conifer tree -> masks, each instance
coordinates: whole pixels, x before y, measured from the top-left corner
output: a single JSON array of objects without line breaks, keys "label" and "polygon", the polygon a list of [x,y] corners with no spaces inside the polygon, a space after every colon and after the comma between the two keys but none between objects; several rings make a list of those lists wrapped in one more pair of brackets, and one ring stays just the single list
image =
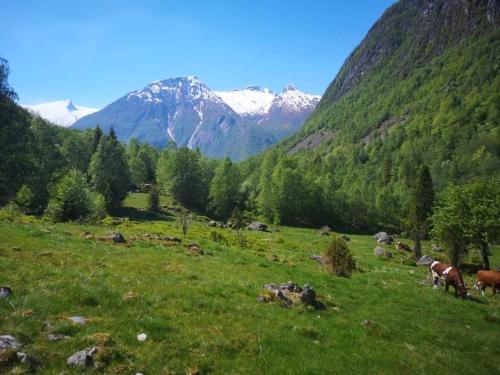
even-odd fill
[{"label": "conifer tree", "polygon": [[419,169],[411,203],[412,205],[410,211],[410,221],[412,225],[415,241],[415,247],[414,252],[416,259],[421,257],[421,239],[426,236],[428,232],[428,219],[431,215],[434,202],[434,192],[432,179],[428,165],[422,165]]},{"label": "conifer tree", "polygon": [[119,207],[126,196],[130,185],[130,176],[123,146],[116,141],[116,139],[110,136],[102,136],[96,152],[92,158],[89,169],[89,173],[93,190],[103,195],[105,199],[107,208],[111,209]]}]

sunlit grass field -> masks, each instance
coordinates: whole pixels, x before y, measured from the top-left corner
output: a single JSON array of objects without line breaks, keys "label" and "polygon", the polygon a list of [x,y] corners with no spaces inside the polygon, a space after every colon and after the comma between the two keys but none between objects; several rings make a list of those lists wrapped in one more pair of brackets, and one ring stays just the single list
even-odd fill
[{"label": "sunlit grass field", "polygon": [[[426,281],[427,271],[402,261],[407,255],[388,246],[395,255],[391,260],[377,258],[372,254],[376,243],[371,236],[352,235],[349,244],[359,268],[350,279],[340,278],[327,273],[308,256],[323,253],[330,238],[318,235],[318,230],[284,227],[272,228],[271,232],[242,231],[240,238],[232,229],[208,228],[203,217],[192,223],[184,239],[176,215],[156,215],[145,211],[145,195],[135,193],[127,199],[124,211],[130,220],[104,220],[102,225],[55,224],[28,217],[13,217],[4,211],[0,211],[0,285],[10,285],[14,295],[0,301],[0,335],[13,334],[23,345],[22,350],[38,359],[42,366],[39,374],[79,374],[83,369],[66,366],[66,359],[77,351],[96,345],[100,349],[96,358],[100,369],[88,368],[87,373],[133,374],[140,372],[146,374],[316,374],[500,374],[500,297],[494,300],[489,289],[485,298],[472,290],[473,300],[461,300],[441,289],[435,292]],[[310,283],[326,307],[325,311],[299,306],[286,308],[274,303],[261,303],[256,300],[264,284],[290,281],[301,284]],[[83,238],[80,233],[87,231],[98,237],[114,230],[121,232],[128,241],[124,244],[114,244],[94,238]],[[146,238],[145,234],[177,236],[184,240],[181,244]],[[198,257],[186,255],[186,243],[197,243],[206,254]],[[0,369],[0,373],[29,373],[27,365],[17,364]],[[48,333],[62,333],[71,337],[63,341],[51,342],[45,339]],[[80,315],[86,318],[85,325],[74,325],[65,318]],[[500,266],[500,249],[496,247],[491,261],[494,266]],[[145,342],[138,342],[137,335],[143,332],[149,336]],[[473,286],[473,276],[465,276],[467,286]],[[108,334],[110,338],[105,340],[95,332]],[[424,252],[429,253],[430,243],[424,243]],[[373,321],[368,325],[361,324],[365,320]]]}]

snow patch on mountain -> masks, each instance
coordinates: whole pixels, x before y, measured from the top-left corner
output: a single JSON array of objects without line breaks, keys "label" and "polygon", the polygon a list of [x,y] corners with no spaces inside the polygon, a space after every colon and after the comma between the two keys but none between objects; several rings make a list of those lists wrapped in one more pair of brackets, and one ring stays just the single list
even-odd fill
[{"label": "snow patch on mountain", "polygon": [[237,113],[242,116],[250,116],[263,115],[267,113],[272,103],[276,96],[270,89],[266,88],[262,89],[257,86],[247,86],[242,89],[236,89],[229,91],[215,91],[215,94],[219,96]]},{"label": "snow patch on mountain", "polygon": [[318,103],[321,97],[316,95],[305,93],[299,90],[293,85],[289,84],[283,90],[279,95],[278,94],[271,105],[291,111],[299,112],[309,108],[313,110]]},{"label": "snow patch on mountain", "polygon": [[71,126],[74,122],[83,117],[98,111],[100,109],[85,107],[72,104],[74,103],[69,99],[65,99],[63,100],[50,102],[34,105],[21,105],[26,109],[32,113],[50,122],[60,126],[67,127]]}]

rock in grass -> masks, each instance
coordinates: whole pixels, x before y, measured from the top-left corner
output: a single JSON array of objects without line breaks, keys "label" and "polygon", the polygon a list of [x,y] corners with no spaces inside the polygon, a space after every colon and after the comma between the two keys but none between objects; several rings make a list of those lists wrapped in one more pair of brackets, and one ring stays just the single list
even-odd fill
[{"label": "rock in grass", "polygon": [[67,319],[73,322],[73,323],[82,325],[85,324],[85,318],[80,316],[74,316],[72,317],[68,317]]},{"label": "rock in grass", "polygon": [[247,229],[258,231],[266,231],[268,227],[267,225],[260,222],[251,222],[247,227]]},{"label": "rock in grass", "polygon": [[316,302],[316,294],[312,287],[308,284],[304,284],[303,290],[300,297],[301,301],[305,304],[314,305]]},{"label": "rock in grass", "polygon": [[0,287],[0,298],[6,298],[12,295],[12,290],[11,288],[7,286],[2,286],[4,287]]},{"label": "rock in grass", "polygon": [[32,369],[37,369],[41,367],[40,365],[40,361],[34,357],[24,352],[16,352],[18,361],[29,366]]},{"label": "rock in grass", "polygon": [[324,261],[322,256],[320,255],[311,255],[309,258],[319,263],[320,264],[324,264]]},{"label": "rock in grass", "polygon": [[81,351],[79,351],[75,353],[67,359],[67,364],[71,366],[84,366],[82,367],[90,366],[94,363],[93,362],[92,356],[97,352],[97,348],[95,347],[91,347],[93,348],[87,348]]},{"label": "rock in grass", "polygon": [[137,337],[138,341],[143,342],[145,342],[147,339],[147,334],[145,333],[140,333]]},{"label": "rock in grass", "polygon": [[346,242],[350,241],[350,237],[345,234],[343,234],[339,237],[344,241]]},{"label": "rock in grass", "polygon": [[20,347],[20,343],[18,342],[16,338],[10,335],[3,335],[1,336],[0,337],[0,349],[16,349]]},{"label": "rock in grass", "polygon": [[109,233],[105,238],[107,240],[113,241],[115,243],[125,243],[126,241],[122,234],[119,232],[111,232],[113,233]]},{"label": "rock in grass", "polygon": [[66,335],[60,334],[50,334],[45,338],[49,341],[59,341],[64,340],[69,338],[71,337]]},{"label": "rock in grass", "polygon": [[210,227],[217,227],[217,222],[213,220],[212,220],[208,222],[207,226]]},{"label": "rock in grass", "polygon": [[381,247],[377,246],[374,250],[374,255],[378,257],[381,257],[392,258],[393,254],[391,252],[387,251]]},{"label": "rock in grass", "polygon": [[432,244],[432,251],[437,252],[441,252],[441,248],[436,244]]},{"label": "rock in grass", "polygon": [[417,266],[427,266],[431,264],[434,260],[433,258],[427,255],[423,255],[416,263]]}]

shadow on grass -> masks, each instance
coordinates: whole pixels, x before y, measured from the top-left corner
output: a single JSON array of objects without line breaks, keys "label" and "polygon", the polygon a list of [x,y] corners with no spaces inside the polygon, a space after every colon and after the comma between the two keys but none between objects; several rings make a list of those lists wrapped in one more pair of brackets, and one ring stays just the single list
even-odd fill
[{"label": "shadow on grass", "polygon": [[132,207],[124,207],[117,209],[112,212],[113,216],[123,218],[127,217],[131,220],[138,221],[173,221],[176,219],[171,214],[165,213],[158,213]]}]

